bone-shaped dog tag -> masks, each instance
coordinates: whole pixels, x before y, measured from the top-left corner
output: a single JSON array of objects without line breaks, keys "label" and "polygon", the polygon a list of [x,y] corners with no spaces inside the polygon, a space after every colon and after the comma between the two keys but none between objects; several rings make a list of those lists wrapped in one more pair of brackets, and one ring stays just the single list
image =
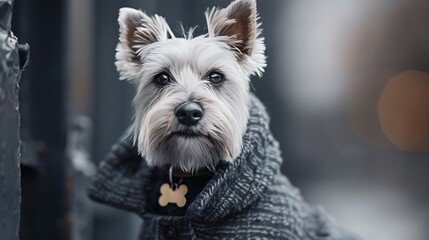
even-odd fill
[{"label": "bone-shaped dog tag", "polygon": [[175,203],[179,208],[184,207],[186,203],[186,199],[185,196],[188,190],[187,186],[183,184],[174,190],[171,188],[169,184],[165,183],[165,184],[161,185],[160,190],[161,195],[159,198],[159,205],[163,207],[167,206],[168,203]]}]

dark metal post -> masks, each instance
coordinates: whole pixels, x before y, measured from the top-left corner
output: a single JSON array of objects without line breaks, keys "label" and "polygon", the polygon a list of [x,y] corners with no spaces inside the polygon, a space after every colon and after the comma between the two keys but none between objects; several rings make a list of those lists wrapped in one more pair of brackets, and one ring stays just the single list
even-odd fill
[{"label": "dark metal post", "polygon": [[28,45],[19,46],[16,38],[10,30],[13,4],[13,0],[0,0],[0,235],[2,239],[15,240],[19,239],[18,231],[19,227],[21,191],[20,182],[20,167],[19,165],[21,156],[20,145],[20,137],[19,90],[19,81],[22,69],[28,61],[28,54],[29,50]]}]

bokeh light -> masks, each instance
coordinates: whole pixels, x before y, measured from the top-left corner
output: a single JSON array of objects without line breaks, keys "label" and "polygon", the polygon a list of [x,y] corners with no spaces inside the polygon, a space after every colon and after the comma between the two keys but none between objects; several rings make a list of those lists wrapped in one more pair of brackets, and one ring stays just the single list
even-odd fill
[{"label": "bokeh light", "polygon": [[402,150],[417,151],[429,151],[429,73],[412,70],[409,70],[394,77],[388,81],[381,94],[377,106],[377,111],[381,127],[386,136],[393,145]]}]

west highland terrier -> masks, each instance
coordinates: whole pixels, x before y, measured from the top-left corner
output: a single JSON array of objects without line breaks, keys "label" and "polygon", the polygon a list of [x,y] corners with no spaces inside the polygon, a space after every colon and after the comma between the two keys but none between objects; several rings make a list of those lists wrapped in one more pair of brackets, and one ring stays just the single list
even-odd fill
[{"label": "west highland terrier", "polygon": [[90,190],[90,196],[94,199],[113,206],[135,212],[144,219],[140,239],[355,239],[349,233],[336,224],[318,208],[313,208],[305,203],[298,192],[280,172],[281,158],[279,148],[268,127],[269,120],[264,108],[257,98],[249,92],[250,75],[261,75],[266,65],[265,47],[258,18],[255,0],[236,0],[224,9],[214,8],[205,12],[208,33],[194,37],[192,29],[179,37],[175,36],[164,18],[157,15],[149,16],[139,10],[123,7],[119,13],[120,36],[116,51],[116,66],[121,79],[129,81],[136,86],[136,95],[133,101],[135,116],[130,130],[113,148],[111,153],[101,164]]}]

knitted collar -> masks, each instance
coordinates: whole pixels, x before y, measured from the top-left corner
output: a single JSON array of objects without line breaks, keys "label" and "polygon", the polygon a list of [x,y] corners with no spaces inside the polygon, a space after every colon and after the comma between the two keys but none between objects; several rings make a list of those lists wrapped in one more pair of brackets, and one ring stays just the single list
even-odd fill
[{"label": "knitted collar", "polygon": [[[246,132],[243,137],[243,147],[239,156],[231,163],[220,163],[216,168],[214,175],[201,192],[188,207],[185,217],[191,220],[207,223],[214,223],[227,216],[241,211],[259,198],[273,181],[274,177],[279,171],[281,159],[277,141],[273,137],[269,129],[269,119],[263,104],[252,94],[249,109],[250,114]],[[146,213],[147,194],[145,189],[154,181],[151,177],[151,170],[142,158],[137,155],[130,141],[125,139],[113,147],[112,151],[106,159],[101,163],[89,189],[89,196],[97,201],[142,215]]]}]

